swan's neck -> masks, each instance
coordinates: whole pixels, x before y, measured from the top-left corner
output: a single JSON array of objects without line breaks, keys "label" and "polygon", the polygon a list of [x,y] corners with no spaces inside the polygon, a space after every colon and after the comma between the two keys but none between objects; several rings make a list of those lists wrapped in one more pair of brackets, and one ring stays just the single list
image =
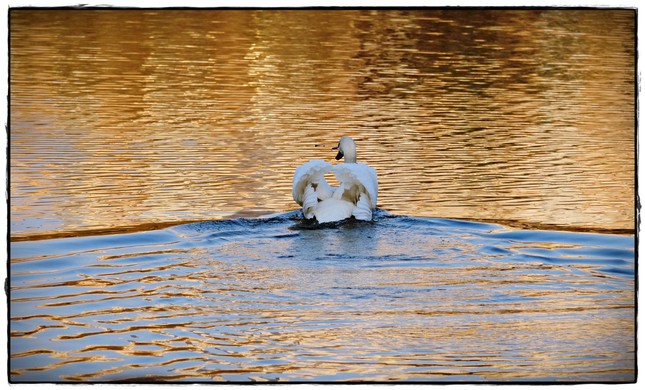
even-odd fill
[{"label": "swan's neck", "polygon": [[346,162],[344,163],[356,163],[356,156],[354,155],[345,155],[344,161]]}]

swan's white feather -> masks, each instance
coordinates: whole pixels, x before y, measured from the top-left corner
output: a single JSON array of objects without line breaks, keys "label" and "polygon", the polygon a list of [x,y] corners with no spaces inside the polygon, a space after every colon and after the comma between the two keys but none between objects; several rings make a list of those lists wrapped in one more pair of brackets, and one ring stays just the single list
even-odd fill
[{"label": "swan's white feather", "polygon": [[377,204],[378,188],[377,176],[375,170],[366,164],[360,163],[344,163],[334,166],[333,171],[336,178],[342,184],[343,192],[342,198],[357,204],[361,195],[365,195],[370,209],[375,209]]},{"label": "swan's white feather", "polygon": [[306,197],[306,190],[310,185],[317,198],[321,200],[331,197],[333,193],[333,189],[329,185],[324,178],[324,175],[328,172],[332,170],[333,166],[329,163],[322,160],[312,160],[297,168],[293,178],[293,183],[292,192],[293,198],[298,204],[303,205]]},{"label": "swan's white feather", "polygon": [[345,200],[338,200],[333,198],[329,198],[319,202],[314,212],[316,219],[319,223],[338,221],[351,217],[355,206],[353,203]]},{"label": "swan's white feather", "polygon": [[[304,217],[308,219],[315,217],[317,221],[321,223],[342,220],[352,216],[360,220],[372,220],[372,210],[376,208],[378,191],[377,175],[374,169],[365,164],[359,163],[345,163],[334,166],[322,160],[312,160],[298,167],[294,175],[292,192],[294,200],[301,205]],[[330,186],[323,176],[329,171],[333,172],[340,185],[336,188]]]},{"label": "swan's white feather", "polygon": [[361,220],[370,221],[372,218],[372,210],[370,204],[366,195],[365,194],[361,194],[358,201],[352,210],[352,214],[356,219]]},{"label": "swan's white feather", "polygon": [[315,211],[318,205],[319,200],[313,187],[311,184],[306,186],[303,199],[302,208],[305,218],[309,219],[315,216]]}]

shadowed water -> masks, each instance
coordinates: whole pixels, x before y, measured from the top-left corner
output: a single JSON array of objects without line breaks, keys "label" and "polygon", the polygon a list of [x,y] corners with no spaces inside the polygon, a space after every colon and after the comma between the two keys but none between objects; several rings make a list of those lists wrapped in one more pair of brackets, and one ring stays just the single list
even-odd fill
[{"label": "shadowed water", "polygon": [[633,237],[534,230],[511,230],[499,225],[440,219],[400,217],[379,211],[374,222],[349,221],[322,227],[300,219],[298,212],[265,219],[241,219],[183,225],[163,230],[130,234],[17,243],[12,245],[11,335],[10,372],[14,381],[110,381],[161,380],[184,381],[417,381],[631,381],[635,376],[634,262]]}]

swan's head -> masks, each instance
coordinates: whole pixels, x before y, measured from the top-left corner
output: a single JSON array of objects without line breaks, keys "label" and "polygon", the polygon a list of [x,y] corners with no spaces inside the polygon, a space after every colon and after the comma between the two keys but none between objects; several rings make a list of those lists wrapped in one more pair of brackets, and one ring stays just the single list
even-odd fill
[{"label": "swan's head", "polygon": [[356,163],[356,147],[355,143],[352,138],[348,136],[345,136],[341,138],[337,147],[331,148],[334,150],[338,149],[338,153],[335,158],[339,160],[344,157],[346,163]]}]

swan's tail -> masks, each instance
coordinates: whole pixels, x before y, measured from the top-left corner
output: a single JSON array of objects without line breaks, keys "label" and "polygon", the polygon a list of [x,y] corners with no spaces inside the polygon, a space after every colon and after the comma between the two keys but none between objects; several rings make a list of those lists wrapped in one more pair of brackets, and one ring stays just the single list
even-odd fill
[{"label": "swan's tail", "polygon": [[353,209],[352,214],[356,219],[361,220],[370,221],[372,218],[372,211],[370,206],[370,202],[365,194],[362,193]]}]

